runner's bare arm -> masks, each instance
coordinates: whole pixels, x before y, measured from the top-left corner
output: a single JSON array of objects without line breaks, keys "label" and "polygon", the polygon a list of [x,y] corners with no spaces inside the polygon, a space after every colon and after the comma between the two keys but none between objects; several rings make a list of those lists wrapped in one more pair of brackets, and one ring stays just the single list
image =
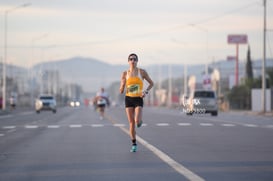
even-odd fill
[{"label": "runner's bare arm", "polygon": [[126,76],[127,72],[125,71],[124,71],[121,76],[120,87],[120,93],[122,94],[124,91],[125,86],[126,82]]},{"label": "runner's bare arm", "polygon": [[145,79],[149,84],[146,90],[147,91],[148,91],[152,88],[154,84],[148,73],[143,69],[142,68],[141,72],[143,79]]}]

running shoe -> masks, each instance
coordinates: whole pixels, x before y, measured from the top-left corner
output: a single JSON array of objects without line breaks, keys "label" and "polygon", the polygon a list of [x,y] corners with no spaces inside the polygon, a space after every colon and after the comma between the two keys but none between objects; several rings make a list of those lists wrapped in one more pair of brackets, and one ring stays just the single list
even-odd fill
[{"label": "running shoe", "polygon": [[137,150],[137,145],[132,145],[132,147],[130,151],[131,152],[136,152]]},{"label": "running shoe", "polygon": [[141,119],[137,124],[137,126],[138,128],[142,126],[143,121]]}]

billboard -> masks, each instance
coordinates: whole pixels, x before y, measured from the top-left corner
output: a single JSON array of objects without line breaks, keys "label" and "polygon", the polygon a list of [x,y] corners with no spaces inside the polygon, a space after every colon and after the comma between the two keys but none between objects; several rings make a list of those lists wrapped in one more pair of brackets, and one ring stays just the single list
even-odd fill
[{"label": "billboard", "polygon": [[229,45],[230,44],[246,44],[248,43],[248,39],[247,35],[241,34],[240,35],[238,34],[234,35],[228,35],[227,40]]},{"label": "billboard", "polygon": [[227,61],[234,61],[238,58],[236,56],[227,56]]}]

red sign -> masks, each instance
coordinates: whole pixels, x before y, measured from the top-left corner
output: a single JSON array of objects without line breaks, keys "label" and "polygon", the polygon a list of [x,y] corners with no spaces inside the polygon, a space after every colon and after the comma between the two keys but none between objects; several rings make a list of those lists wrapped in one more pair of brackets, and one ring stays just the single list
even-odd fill
[{"label": "red sign", "polygon": [[246,44],[248,43],[248,39],[247,35],[243,35],[244,34],[240,35],[228,35],[228,36],[227,40],[229,44]]},{"label": "red sign", "polygon": [[211,79],[210,75],[205,74],[203,77],[203,88],[207,89],[211,88]]}]

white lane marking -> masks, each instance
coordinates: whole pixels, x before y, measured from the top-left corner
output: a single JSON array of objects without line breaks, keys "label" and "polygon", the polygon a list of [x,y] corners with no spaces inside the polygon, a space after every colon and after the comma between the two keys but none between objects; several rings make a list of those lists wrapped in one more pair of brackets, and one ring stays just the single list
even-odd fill
[{"label": "white lane marking", "polygon": [[6,129],[13,129],[17,127],[12,125],[10,126],[4,126],[1,128]]},{"label": "white lane marking", "polygon": [[[154,146],[150,144],[142,138],[137,135],[136,137],[138,141],[139,142],[144,146],[151,151],[163,161],[179,173],[185,177],[190,181],[205,181],[205,180],[185,167],[181,164],[177,162],[170,157],[165,153],[158,149]],[[130,135],[129,130],[123,127],[120,127],[121,130],[127,134]]]},{"label": "white lane marking", "polygon": [[69,125],[70,128],[81,128],[83,126],[79,124],[72,124],[74,125]]},{"label": "white lane marking", "polygon": [[165,126],[169,126],[169,123],[157,123],[156,125],[161,127]]},{"label": "white lane marking", "polygon": [[125,127],[125,124],[113,124],[113,126],[118,127]]},{"label": "white lane marking", "polygon": [[0,137],[3,137],[4,135],[5,134],[0,134]]},{"label": "white lane marking", "polygon": [[92,124],[91,127],[104,127],[104,125],[102,124]]},{"label": "white lane marking", "polygon": [[191,123],[178,123],[178,126],[191,126]]},{"label": "white lane marking", "polygon": [[259,127],[257,125],[253,124],[243,124],[244,126],[249,127]]},{"label": "white lane marking", "polygon": [[30,129],[34,129],[39,127],[36,125],[25,125],[25,128]]},{"label": "white lane marking", "polygon": [[60,125],[48,125],[47,128],[60,128]]},{"label": "white lane marking", "polygon": [[226,123],[227,124],[222,124],[222,126],[227,127],[234,127],[235,125],[234,124],[230,124]]},{"label": "white lane marking", "polygon": [[243,126],[248,127],[252,127],[253,128],[260,127],[258,125],[252,124],[246,124],[234,121],[220,120],[219,118],[218,120],[207,118],[200,118],[200,119],[196,117],[196,119],[203,120],[211,121],[216,122],[220,122],[218,121],[230,123],[231,124]]},{"label": "white lane marking", "polygon": [[200,123],[200,126],[213,126],[213,124],[211,123]]},{"label": "white lane marking", "polygon": [[[74,124],[70,124],[72,125],[67,125],[71,128],[80,128],[86,126],[90,126],[95,128],[98,127],[103,127],[106,125],[104,124],[94,124],[88,125]],[[9,129],[11,130],[17,128],[18,126],[13,125],[10,125],[6,126],[2,126],[2,129]],[[35,128],[42,127],[44,126],[34,125],[26,125],[22,127],[24,127],[28,129],[33,129]],[[235,124],[228,123],[224,123],[220,125],[226,127],[234,127],[237,125]],[[157,123],[156,125],[160,127],[166,127],[170,125],[169,123]],[[200,126],[208,127],[210,126],[214,126],[214,124],[210,123],[200,123]],[[45,125],[45,127],[50,128],[59,128],[62,126],[58,125]],[[190,123],[177,123],[178,126],[192,126],[192,124]],[[243,126],[248,127],[254,127],[252,128],[258,127],[258,125],[252,124],[242,124]],[[124,127],[127,125],[123,124],[119,124],[117,123],[115,124],[111,124],[115,127]],[[273,129],[273,125],[266,125],[261,127],[266,128]],[[142,124],[143,128],[144,127],[149,125],[145,124],[146,123]]]},{"label": "white lane marking", "polygon": [[142,127],[146,127],[147,125],[148,124],[144,123],[140,126]]}]

